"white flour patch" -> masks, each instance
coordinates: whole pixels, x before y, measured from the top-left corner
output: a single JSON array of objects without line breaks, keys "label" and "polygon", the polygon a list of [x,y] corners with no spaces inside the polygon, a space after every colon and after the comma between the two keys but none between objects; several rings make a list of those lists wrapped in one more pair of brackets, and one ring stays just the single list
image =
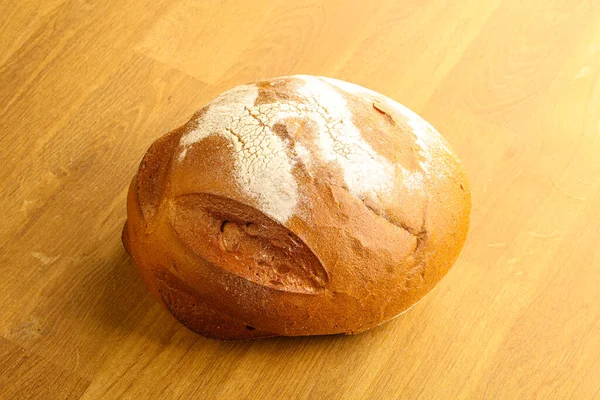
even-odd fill
[{"label": "white flour patch", "polygon": [[295,152],[302,161],[307,168],[311,168],[311,157],[310,150],[301,143],[300,142],[296,142],[294,146]]},{"label": "white flour patch", "polygon": [[[389,98],[371,90],[355,84],[330,78],[320,78],[345,91],[365,98],[369,97],[380,101],[383,100],[393,109],[402,115],[408,118],[408,124],[417,138],[416,143],[420,149],[420,155],[424,160],[419,163],[421,168],[427,175],[434,172],[440,175],[444,171],[433,171],[431,160],[435,157],[433,149],[437,150],[442,149],[451,155],[451,152],[444,143],[439,133],[425,120],[413,111],[401,104]],[[403,174],[406,178],[406,171],[403,170]]]},{"label": "white flour patch", "polygon": [[214,99],[207,105],[207,109],[203,116],[199,119],[197,128],[182,136],[179,144],[186,150],[191,145],[200,141],[209,136],[220,133],[224,130],[239,116],[243,113],[246,107],[252,107],[258,96],[258,88],[253,85],[242,85],[229,90],[223,93]]},{"label": "white flour patch", "polygon": [[352,115],[343,96],[322,79],[310,76],[299,76],[306,84],[298,89],[298,93],[304,97],[308,106],[308,117],[318,124],[317,144],[324,162],[335,162],[341,167],[346,185],[352,194],[363,199],[374,194],[379,195],[390,193],[394,186],[395,166],[378,153],[362,138],[359,129],[352,123]]},{"label": "white flour patch", "polygon": [[439,168],[435,168],[432,161],[436,158],[435,152],[443,150],[449,154],[452,153],[445,144],[439,133],[426,121],[410,109],[388,98],[387,101],[389,105],[408,118],[408,124],[417,138],[416,143],[420,148],[419,152],[422,159],[419,163],[423,171],[427,174],[434,174],[440,176],[444,176],[444,171]]},{"label": "white flour patch", "polygon": [[425,175],[429,174],[431,167],[431,151],[434,139],[430,135],[440,135],[431,126],[419,116],[411,110],[397,102],[383,95],[372,90],[352,83],[324,77],[322,79],[344,91],[352,93],[369,102],[376,101],[383,101],[391,107],[395,111],[409,119],[409,126],[413,131],[417,138],[416,143],[419,147],[419,154],[423,160],[418,163],[423,172],[417,171],[411,171],[407,169],[400,164],[395,165],[401,170],[404,186],[411,191],[423,191],[425,187]]},{"label": "white flour patch", "polygon": [[402,172],[403,181],[402,181],[404,186],[412,193],[418,192],[422,193],[425,189],[425,178],[424,174],[419,171],[412,171],[405,168],[401,165],[398,166]]},{"label": "white flour patch", "polygon": [[258,88],[254,85],[244,85],[231,89],[216,98],[208,104],[206,112],[199,118],[196,128],[183,136],[180,141],[181,151],[179,157],[180,162],[186,157],[188,147],[212,135],[219,135],[228,139],[234,150],[237,183],[245,192],[259,203],[262,211],[271,216],[281,223],[285,223],[293,213],[298,199],[297,184],[292,174],[293,163],[286,154],[284,143],[270,128],[254,116],[259,113],[253,105],[258,96]]}]

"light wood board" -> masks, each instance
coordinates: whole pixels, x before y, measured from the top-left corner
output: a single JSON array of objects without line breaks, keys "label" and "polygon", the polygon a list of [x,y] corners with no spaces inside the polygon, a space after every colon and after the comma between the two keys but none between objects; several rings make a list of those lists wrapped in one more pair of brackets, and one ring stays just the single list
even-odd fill
[{"label": "light wood board", "polygon": [[[0,399],[194,398],[201,399],[463,399],[600,399],[600,3],[596,0],[346,1],[342,0],[178,1],[133,0],[129,1],[7,0],[0,2],[0,273]],[[355,82],[388,95],[420,113],[446,137],[466,165],[473,189],[472,228],[461,256],[444,281],[411,310],[388,324],[354,337],[281,338],[235,343],[218,342],[200,337],[183,328],[150,297],[120,243],[127,187],[146,148],[158,137],[185,122],[195,110],[223,90],[250,80],[297,73],[325,75]]]}]

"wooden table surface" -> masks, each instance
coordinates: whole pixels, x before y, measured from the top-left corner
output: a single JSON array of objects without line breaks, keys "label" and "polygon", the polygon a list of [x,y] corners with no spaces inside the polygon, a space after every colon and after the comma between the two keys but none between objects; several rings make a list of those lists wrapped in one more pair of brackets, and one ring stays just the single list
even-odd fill
[{"label": "wooden table surface", "polygon": [[[275,399],[529,399],[600,399],[600,3],[596,0],[349,1],[345,0],[171,1],[140,0],[119,2],[73,0],[5,1],[0,6],[0,205],[3,215],[0,233],[0,399],[118,398]],[[161,135],[185,122],[197,108],[225,89],[251,80],[297,73],[325,75],[352,81],[386,94],[415,110],[440,130],[465,163],[473,189],[472,227],[462,255],[445,279],[413,309],[389,323],[360,335],[272,339],[233,343],[208,340],[183,328],[151,298],[120,243],[127,187],[147,146]]]}]

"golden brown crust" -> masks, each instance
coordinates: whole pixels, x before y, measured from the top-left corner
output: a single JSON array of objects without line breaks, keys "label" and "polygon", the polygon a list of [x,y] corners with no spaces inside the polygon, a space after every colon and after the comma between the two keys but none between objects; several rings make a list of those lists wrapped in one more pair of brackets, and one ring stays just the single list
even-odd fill
[{"label": "golden brown crust", "polygon": [[378,93],[346,83],[325,78],[299,76],[279,78],[235,88],[201,109],[187,124],[156,141],[149,149],[132,184],[128,198],[128,220],[124,228],[123,242],[152,293],[177,319],[192,330],[209,337],[234,340],[279,335],[286,336],[361,332],[392,318],[412,306],[438,283],[457,258],[469,230],[470,192],[464,169],[443,138],[413,113]]}]

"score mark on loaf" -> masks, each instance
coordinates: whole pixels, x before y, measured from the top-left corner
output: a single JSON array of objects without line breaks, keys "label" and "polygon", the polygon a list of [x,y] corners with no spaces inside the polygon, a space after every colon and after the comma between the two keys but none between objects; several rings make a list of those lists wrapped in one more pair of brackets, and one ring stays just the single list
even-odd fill
[{"label": "score mark on loaf", "polygon": [[470,192],[464,168],[441,135],[419,116],[391,99],[363,87],[330,78],[293,75],[244,85],[226,91],[198,111],[187,124],[158,139],[148,150],[130,186],[123,240],[143,279],[154,295],[176,318],[192,330],[209,337],[232,340],[281,335],[292,336],[360,332],[385,322],[411,307],[438,283],[455,261],[467,235],[470,209]]}]

